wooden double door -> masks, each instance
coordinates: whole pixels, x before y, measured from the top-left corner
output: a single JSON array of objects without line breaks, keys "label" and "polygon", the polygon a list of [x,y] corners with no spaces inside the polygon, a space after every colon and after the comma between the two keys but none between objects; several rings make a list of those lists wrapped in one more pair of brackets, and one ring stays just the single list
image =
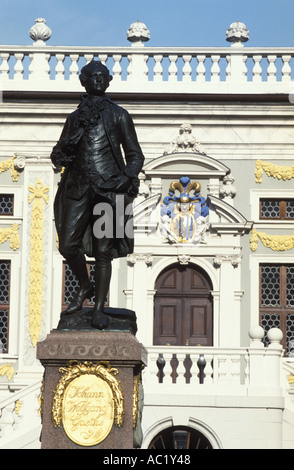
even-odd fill
[{"label": "wooden double door", "polygon": [[211,293],[212,289],[211,281],[207,275],[202,269],[189,265],[184,265],[176,264],[161,273],[157,279],[155,287],[156,291],[154,303],[154,344],[159,345],[196,346],[194,345],[211,346],[213,343],[213,306]]}]

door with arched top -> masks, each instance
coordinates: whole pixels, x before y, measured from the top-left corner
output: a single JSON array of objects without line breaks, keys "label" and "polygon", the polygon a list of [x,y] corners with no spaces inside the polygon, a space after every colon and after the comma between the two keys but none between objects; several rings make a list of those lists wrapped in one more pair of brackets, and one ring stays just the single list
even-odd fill
[{"label": "door with arched top", "polygon": [[199,267],[190,264],[186,265],[175,264],[164,270],[158,277],[156,281],[155,288],[156,292],[154,300],[154,345],[173,345],[182,346],[189,345],[193,346],[197,345],[210,346],[213,344],[213,306],[211,293],[212,289],[211,281],[206,272]]}]

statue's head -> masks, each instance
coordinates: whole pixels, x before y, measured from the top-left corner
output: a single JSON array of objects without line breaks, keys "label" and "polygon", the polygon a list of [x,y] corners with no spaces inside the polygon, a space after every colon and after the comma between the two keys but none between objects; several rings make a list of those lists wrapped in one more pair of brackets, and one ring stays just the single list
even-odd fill
[{"label": "statue's head", "polygon": [[90,95],[103,95],[105,91],[108,87],[112,77],[109,72],[108,68],[99,61],[92,60],[92,61],[82,68],[79,78],[82,85]]}]

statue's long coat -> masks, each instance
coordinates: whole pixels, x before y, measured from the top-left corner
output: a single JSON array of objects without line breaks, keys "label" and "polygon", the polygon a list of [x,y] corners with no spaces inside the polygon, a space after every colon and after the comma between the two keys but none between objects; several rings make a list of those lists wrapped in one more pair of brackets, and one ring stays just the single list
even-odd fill
[{"label": "statue's long coat", "polygon": [[[123,174],[131,178],[136,179],[143,165],[144,157],[138,141],[136,133],[132,119],[127,111],[114,103],[106,96],[101,112],[101,116],[105,131],[108,138],[112,153],[118,167]],[[54,165],[59,166],[65,166],[65,170],[60,181],[54,204],[54,208],[55,222],[58,236],[60,236],[61,227],[63,218],[64,202],[68,195],[68,188],[67,184],[71,170],[71,164],[75,157],[74,153],[83,135],[84,130],[80,122],[80,107],[68,116],[58,143],[53,149],[51,159]],[[133,251],[134,240],[125,234],[124,238],[115,238],[113,256],[118,257],[125,256]],[[103,175],[105,182],[105,188],[101,187],[103,192],[115,211],[115,199],[117,192],[114,188],[110,190],[112,179],[112,175],[105,175],[101,166],[97,169],[99,173]],[[92,255],[91,243],[92,235],[90,226],[88,228],[83,241],[83,248],[85,253],[90,256]],[[77,182],[76,193],[78,199],[80,194],[84,193],[83,188]],[[133,197],[125,194],[125,206],[133,201]],[[130,221],[132,213],[125,216],[125,224]],[[121,147],[123,148],[124,158],[122,154]]]}]

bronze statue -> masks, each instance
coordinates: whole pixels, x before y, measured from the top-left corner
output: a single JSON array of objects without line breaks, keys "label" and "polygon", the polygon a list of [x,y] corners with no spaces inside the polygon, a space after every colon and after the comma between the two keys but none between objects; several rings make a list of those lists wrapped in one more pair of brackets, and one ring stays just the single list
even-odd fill
[{"label": "bronze statue", "polygon": [[[65,167],[54,203],[55,222],[59,239],[59,250],[78,279],[80,288],[66,311],[66,315],[71,315],[81,310],[84,301],[95,293],[95,302],[91,322],[92,328],[105,329],[110,321],[104,310],[104,305],[111,278],[111,262],[113,258],[126,256],[133,251],[133,235],[121,229],[132,222],[132,215],[129,210],[125,210],[132,202],[138,191],[139,182],[138,175],[143,165],[144,157],[138,141],[133,122],[128,112],[111,101],[105,94],[112,78],[107,68],[100,62],[94,60],[81,69],[80,80],[87,93],[76,110],[68,116],[59,140],[53,150],[50,158],[56,167]],[[92,230],[106,213],[96,209],[98,204],[110,209],[107,215],[114,229],[100,234]],[[90,283],[86,265],[85,253],[95,258],[95,290]],[[121,213],[117,216],[117,196],[123,203]],[[124,159],[121,150],[121,145],[124,152]]]}]

